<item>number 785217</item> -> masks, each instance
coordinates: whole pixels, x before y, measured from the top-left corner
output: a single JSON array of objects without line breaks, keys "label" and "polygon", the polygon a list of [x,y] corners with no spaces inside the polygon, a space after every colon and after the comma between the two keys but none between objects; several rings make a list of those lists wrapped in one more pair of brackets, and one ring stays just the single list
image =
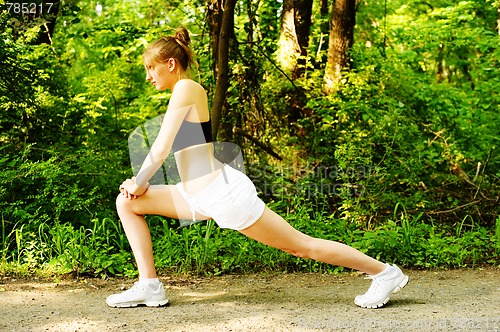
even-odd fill
[{"label": "number 785217", "polygon": [[39,14],[50,13],[54,3],[43,3],[25,2],[19,3],[21,2],[10,3],[12,2],[6,2],[7,8],[8,6],[7,12],[15,14]]}]

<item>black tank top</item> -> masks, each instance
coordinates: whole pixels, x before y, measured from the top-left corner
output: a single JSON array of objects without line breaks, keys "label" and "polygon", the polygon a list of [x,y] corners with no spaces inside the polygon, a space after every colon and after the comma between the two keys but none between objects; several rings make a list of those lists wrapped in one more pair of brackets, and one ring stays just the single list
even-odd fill
[{"label": "black tank top", "polygon": [[194,145],[203,144],[210,142],[212,142],[211,121],[203,122],[199,123],[195,122],[191,122],[184,120],[177,134],[173,143],[172,149],[174,153],[178,151]]}]

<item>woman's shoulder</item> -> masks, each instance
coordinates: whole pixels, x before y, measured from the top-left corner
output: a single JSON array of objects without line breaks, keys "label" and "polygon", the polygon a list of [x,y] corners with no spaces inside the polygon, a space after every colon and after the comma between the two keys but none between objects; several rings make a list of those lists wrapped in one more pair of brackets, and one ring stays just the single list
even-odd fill
[{"label": "woman's shoulder", "polygon": [[181,79],[175,84],[174,89],[174,90],[179,89],[196,89],[196,90],[201,92],[205,92],[205,90],[203,86],[197,82],[191,79]]},{"label": "woman's shoulder", "polygon": [[207,100],[207,94],[205,89],[198,83],[190,79],[182,79],[175,84],[169,104],[172,107],[178,107],[182,106],[195,104],[199,109],[208,107]]}]

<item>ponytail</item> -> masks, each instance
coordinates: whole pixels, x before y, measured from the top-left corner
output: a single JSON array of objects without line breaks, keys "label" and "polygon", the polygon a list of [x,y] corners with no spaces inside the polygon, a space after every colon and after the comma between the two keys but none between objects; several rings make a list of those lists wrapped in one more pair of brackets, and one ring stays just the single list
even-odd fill
[{"label": "ponytail", "polygon": [[143,55],[143,61],[146,66],[153,63],[164,63],[170,58],[175,58],[185,72],[194,65],[194,54],[190,47],[191,40],[188,32],[186,28],[181,26],[176,29],[174,36],[162,37],[147,48]]}]

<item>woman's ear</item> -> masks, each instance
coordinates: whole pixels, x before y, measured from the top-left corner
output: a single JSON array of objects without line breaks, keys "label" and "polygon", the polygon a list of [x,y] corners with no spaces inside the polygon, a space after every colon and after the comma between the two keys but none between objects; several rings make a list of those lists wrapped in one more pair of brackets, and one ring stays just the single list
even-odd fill
[{"label": "woman's ear", "polygon": [[170,72],[171,72],[175,71],[176,63],[175,59],[173,58],[169,58],[167,64],[168,62],[168,67]]}]

